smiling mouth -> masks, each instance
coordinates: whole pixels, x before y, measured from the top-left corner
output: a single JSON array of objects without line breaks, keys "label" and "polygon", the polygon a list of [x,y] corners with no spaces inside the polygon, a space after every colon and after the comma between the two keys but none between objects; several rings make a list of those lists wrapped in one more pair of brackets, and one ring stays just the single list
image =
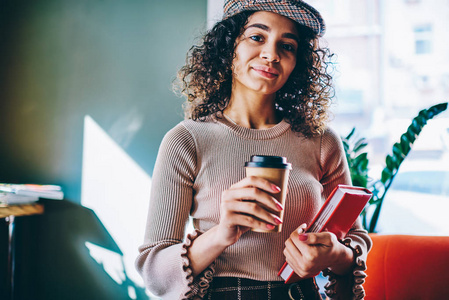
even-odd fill
[{"label": "smiling mouth", "polygon": [[260,75],[266,78],[271,79],[277,78],[279,75],[278,71],[267,67],[253,67],[253,70]]}]

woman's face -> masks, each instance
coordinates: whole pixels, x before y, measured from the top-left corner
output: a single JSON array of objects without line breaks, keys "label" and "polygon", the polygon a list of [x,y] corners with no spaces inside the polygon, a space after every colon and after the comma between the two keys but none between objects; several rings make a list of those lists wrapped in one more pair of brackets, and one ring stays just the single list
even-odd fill
[{"label": "woman's face", "polygon": [[242,34],[236,41],[235,56],[233,63],[234,68],[233,77],[233,91],[246,90],[251,90],[266,95],[270,95],[276,93],[287,81],[296,64],[296,54],[298,46],[298,33],[294,22],[288,18],[272,12],[259,11],[250,16]]}]

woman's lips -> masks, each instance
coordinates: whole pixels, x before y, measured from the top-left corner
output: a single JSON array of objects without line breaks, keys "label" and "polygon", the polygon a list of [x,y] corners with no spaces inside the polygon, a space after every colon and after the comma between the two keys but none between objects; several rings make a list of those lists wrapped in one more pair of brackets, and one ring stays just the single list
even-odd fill
[{"label": "woman's lips", "polygon": [[263,66],[254,66],[253,69],[255,71],[260,75],[267,78],[271,79],[275,78],[279,76],[279,72],[275,69],[269,67]]}]

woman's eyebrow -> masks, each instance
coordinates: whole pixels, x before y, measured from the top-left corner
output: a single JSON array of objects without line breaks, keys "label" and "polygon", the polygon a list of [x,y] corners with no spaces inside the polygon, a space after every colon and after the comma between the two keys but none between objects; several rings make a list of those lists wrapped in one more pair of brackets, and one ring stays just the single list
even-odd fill
[{"label": "woman's eyebrow", "polygon": [[247,29],[253,27],[255,27],[261,29],[265,31],[271,31],[270,27],[267,26],[267,25],[259,23],[255,23],[250,25],[249,25],[245,28]]},{"label": "woman's eyebrow", "polygon": [[[253,23],[255,24],[248,25],[245,30],[249,28],[255,27],[263,30],[269,32],[271,31],[271,28],[268,26],[264,24],[258,23]],[[298,42],[299,40],[298,36],[296,34],[288,32],[282,34],[282,37],[292,39]]]}]

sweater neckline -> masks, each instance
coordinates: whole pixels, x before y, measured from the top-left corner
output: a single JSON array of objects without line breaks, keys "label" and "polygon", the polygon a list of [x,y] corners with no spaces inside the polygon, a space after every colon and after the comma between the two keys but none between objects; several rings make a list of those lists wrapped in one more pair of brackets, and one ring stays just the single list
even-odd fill
[{"label": "sweater neckline", "polygon": [[227,127],[236,134],[242,137],[247,139],[258,140],[264,140],[273,139],[278,137],[285,133],[285,132],[291,128],[290,124],[283,120],[272,127],[267,129],[253,129],[244,127],[232,122],[225,117],[224,116],[220,117],[214,116],[213,118],[220,124]]}]

